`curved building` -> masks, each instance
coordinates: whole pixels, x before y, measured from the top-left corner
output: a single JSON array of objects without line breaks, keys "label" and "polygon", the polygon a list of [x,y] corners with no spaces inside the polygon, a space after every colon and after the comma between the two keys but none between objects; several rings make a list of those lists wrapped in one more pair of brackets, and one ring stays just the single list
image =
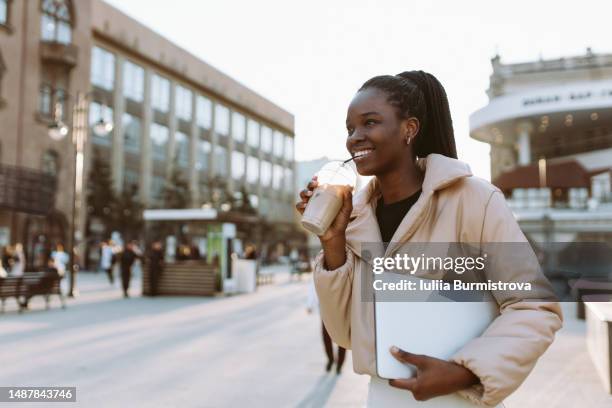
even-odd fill
[{"label": "curved building", "polygon": [[595,54],[588,48],[586,54],[581,56],[513,64],[503,64],[498,55],[492,59],[492,73],[488,90],[489,104],[470,115],[470,137],[491,145],[491,179],[504,193],[525,233],[536,242],[604,241],[612,242],[612,202],[611,187],[612,151],[612,54]]}]

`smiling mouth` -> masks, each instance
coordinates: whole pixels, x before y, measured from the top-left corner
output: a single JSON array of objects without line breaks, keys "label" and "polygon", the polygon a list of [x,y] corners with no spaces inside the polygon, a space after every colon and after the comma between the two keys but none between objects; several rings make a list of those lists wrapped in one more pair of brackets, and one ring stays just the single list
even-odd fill
[{"label": "smiling mouth", "polygon": [[353,157],[355,161],[359,161],[362,160],[367,157],[372,153],[374,149],[364,149],[366,150],[362,150],[353,152]]}]

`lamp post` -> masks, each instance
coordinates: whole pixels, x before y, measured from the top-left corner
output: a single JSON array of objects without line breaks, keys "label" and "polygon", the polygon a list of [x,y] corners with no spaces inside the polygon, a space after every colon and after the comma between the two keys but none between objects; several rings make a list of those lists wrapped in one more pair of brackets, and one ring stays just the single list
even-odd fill
[{"label": "lamp post", "polygon": [[[76,283],[76,276],[78,269],[78,265],[75,260],[75,251],[82,239],[80,227],[77,229],[75,224],[80,221],[82,211],[83,193],[84,150],[86,145],[88,134],[88,114],[89,100],[93,94],[92,92],[85,93],[77,92],[76,101],[73,107],[72,126],[71,130],[62,120],[62,106],[58,102],[55,109],[54,121],[48,128],[49,136],[54,140],[58,141],[63,139],[72,131],[72,141],[75,151],[73,181],[72,219],[70,231],[69,275],[70,279],[68,297],[74,297],[78,292],[75,287]],[[93,129],[95,133],[101,136],[105,136],[112,131],[114,125],[110,122],[106,122],[102,116],[96,123]]]}]

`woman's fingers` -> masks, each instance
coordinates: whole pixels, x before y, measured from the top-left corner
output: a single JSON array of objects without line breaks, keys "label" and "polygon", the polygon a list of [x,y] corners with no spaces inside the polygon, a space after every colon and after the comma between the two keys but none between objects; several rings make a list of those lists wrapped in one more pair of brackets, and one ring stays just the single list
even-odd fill
[{"label": "woman's fingers", "polygon": [[303,202],[304,200],[305,202],[309,200],[313,193],[313,191],[308,189],[305,189],[300,191],[299,195]]},{"label": "woman's fingers", "polygon": [[391,354],[398,360],[401,362],[413,365],[417,367],[423,367],[427,362],[428,357],[423,355],[414,354],[403,350],[395,346],[390,348]]},{"label": "woman's fingers", "polygon": [[301,214],[303,214],[305,208],[310,198],[313,194],[313,190],[318,186],[317,176],[313,176],[310,182],[307,184],[306,189],[301,190],[299,194],[300,200],[295,206],[297,211]]},{"label": "woman's fingers", "polygon": [[390,385],[397,388],[404,389],[410,391],[414,391],[415,388],[417,384],[417,378],[413,377],[412,378],[404,379],[393,379],[389,380],[389,385]]}]

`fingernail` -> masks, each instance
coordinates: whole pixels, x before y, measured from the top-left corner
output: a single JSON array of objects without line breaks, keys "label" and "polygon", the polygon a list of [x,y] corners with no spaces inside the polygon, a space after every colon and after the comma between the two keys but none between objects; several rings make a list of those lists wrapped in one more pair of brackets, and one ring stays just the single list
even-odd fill
[{"label": "fingernail", "polygon": [[390,349],[391,352],[393,353],[397,353],[399,352],[399,348],[395,346],[392,346]]}]

